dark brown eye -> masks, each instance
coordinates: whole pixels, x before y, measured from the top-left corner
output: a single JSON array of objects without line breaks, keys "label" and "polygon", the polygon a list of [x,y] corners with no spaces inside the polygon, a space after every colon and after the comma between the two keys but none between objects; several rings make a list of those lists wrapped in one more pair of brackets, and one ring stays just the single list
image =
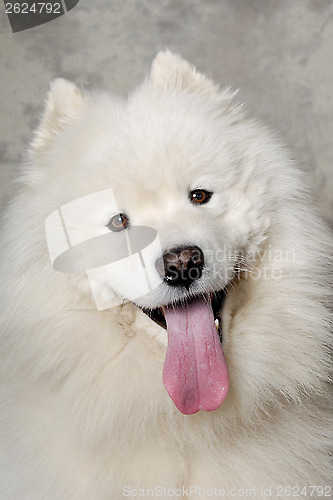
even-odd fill
[{"label": "dark brown eye", "polygon": [[207,203],[211,198],[213,193],[202,189],[197,189],[190,192],[189,197],[192,204],[202,205],[203,204]]},{"label": "dark brown eye", "polygon": [[129,220],[125,213],[119,213],[111,218],[107,225],[107,226],[111,231],[118,232],[123,230],[128,227],[129,223]]}]

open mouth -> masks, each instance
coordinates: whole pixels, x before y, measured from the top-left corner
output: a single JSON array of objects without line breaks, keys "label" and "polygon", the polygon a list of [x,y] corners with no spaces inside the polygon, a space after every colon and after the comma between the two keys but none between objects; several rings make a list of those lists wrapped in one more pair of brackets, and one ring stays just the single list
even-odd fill
[{"label": "open mouth", "polygon": [[228,370],[222,347],[222,329],[220,313],[226,293],[225,289],[208,295],[200,295],[190,299],[151,310],[147,309],[142,310],[159,325],[167,330],[168,338],[168,345],[163,372],[163,383],[169,395],[180,412],[187,415],[195,413],[200,410],[209,411],[216,410],[226,398],[229,386],[229,379]]},{"label": "open mouth", "polygon": [[[220,315],[223,305],[226,294],[226,288],[223,288],[208,295],[203,297],[205,300],[211,303],[211,305],[214,317],[214,322],[216,326],[221,342],[222,342],[222,325]],[[167,326],[164,313],[163,312],[163,307],[160,307],[152,309],[144,308],[142,310],[150,319],[163,328],[167,331]],[[176,307],[183,305],[184,301],[172,305]],[[191,303],[196,299],[190,298],[185,303]]]}]

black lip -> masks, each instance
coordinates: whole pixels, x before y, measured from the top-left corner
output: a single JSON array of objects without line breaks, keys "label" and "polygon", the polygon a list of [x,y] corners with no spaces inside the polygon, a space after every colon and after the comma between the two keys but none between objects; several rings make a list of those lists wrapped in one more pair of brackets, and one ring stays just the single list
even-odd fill
[{"label": "black lip", "polygon": [[[210,295],[213,313],[214,315],[214,320],[218,320],[218,332],[222,342],[222,328],[220,314],[221,309],[223,305],[226,294],[226,289],[224,289],[214,292]],[[153,321],[160,326],[166,330],[166,323],[164,315],[161,307],[152,309],[144,308],[141,310]],[[193,298],[187,301],[189,302],[196,299]],[[184,301],[181,303],[184,304]]]},{"label": "black lip", "polygon": [[166,323],[164,315],[161,308],[149,309],[143,308],[142,311],[153,321],[160,326],[166,330]]}]

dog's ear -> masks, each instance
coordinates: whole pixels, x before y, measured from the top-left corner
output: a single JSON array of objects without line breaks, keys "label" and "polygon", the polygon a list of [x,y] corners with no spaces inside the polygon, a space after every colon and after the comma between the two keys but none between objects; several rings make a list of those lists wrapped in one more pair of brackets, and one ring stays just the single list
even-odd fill
[{"label": "dog's ear", "polygon": [[73,83],[61,78],[57,78],[51,82],[50,89],[47,95],[44,111],[39,125],[35,131],[33,139],[30,146],[30,152],[41,151],[46,149],[55,136],[59,135],[64,128],[69,124],[79,119],[84,109],[85,103],[85,97],[82,91]]},{"label": "dog's ear", "polygon": [[196,92],[201,92],[212,97],[218,97],[219,93],[219,87],[214,82],[204,75],[197,71],[195,67],[181,57],[167,50],[159,52],[153,62],[150,76],[153,86],[167,90],[167,89],[172,90],[174,89],[185,90]]}]

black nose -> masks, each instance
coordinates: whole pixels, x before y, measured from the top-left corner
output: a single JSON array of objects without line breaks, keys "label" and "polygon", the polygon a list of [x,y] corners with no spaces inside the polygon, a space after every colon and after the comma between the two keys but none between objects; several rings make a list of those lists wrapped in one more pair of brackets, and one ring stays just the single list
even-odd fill
[{"label": "black nose", "polygon": [[157,261],[156,266],[161,276],[168,285],[173,286],[183,286],[188,289],[193,281],[197,280],[201,277],[204,264],[204,257],[200,248],[196,246],[188,246],[182,247],[174,248],[166,252],[163,256],[163,263],[162,258]]}]

